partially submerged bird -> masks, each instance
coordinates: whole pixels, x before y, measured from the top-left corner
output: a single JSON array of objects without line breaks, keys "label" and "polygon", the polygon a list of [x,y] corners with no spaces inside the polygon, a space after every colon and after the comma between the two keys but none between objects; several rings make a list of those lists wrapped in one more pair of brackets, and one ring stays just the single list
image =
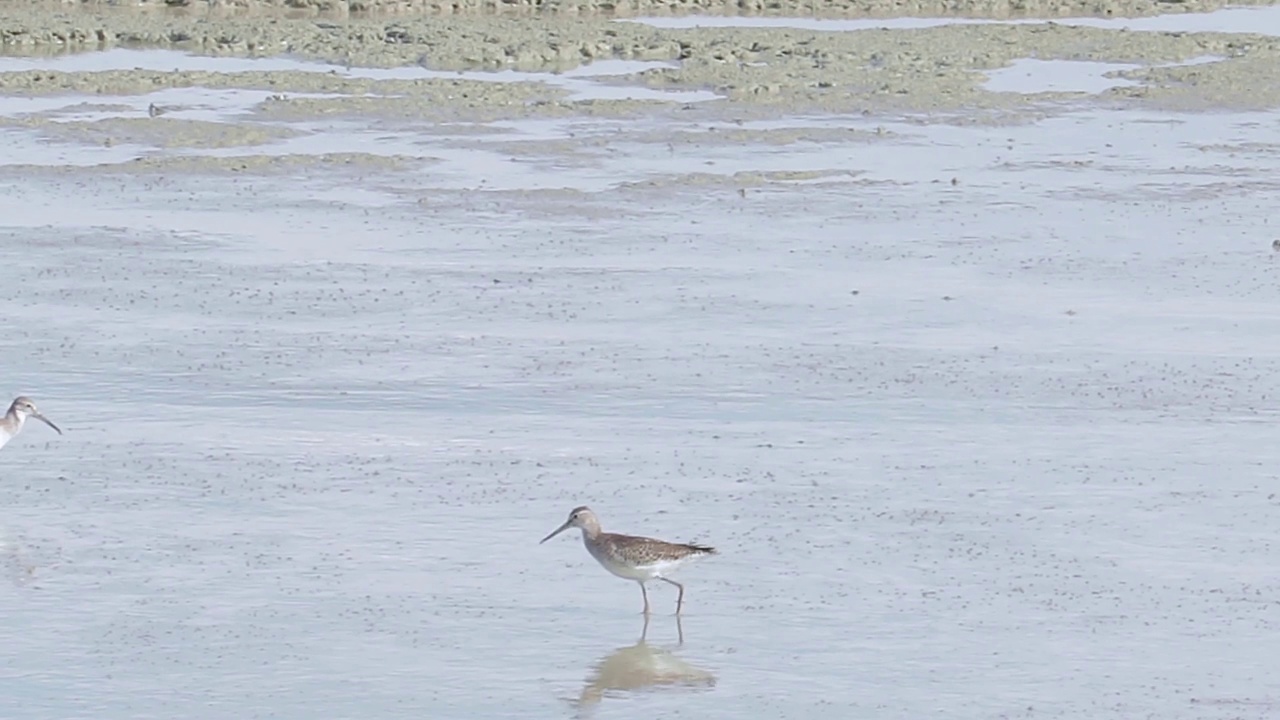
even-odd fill
[{"label": "partially submerged bird", "polygon": [[581,506],[574,509],[565,523],[540,541],[540,545],[571,527],[581,528],[585,548],[605,569],[617,576],[635,581],[640,585],[644,601],[644,613],[649,615],[650,609],[645,582],[656,578],[679,588],[676,615],[681,611],[685,586],[664,576],[691,560],[716,554],[715,548],[693,544],[677,544],[650,538],[602,532],[598,518],[590,508]]},{"label": "partially submerged bird", "polygon": [[0,422],[0,448],[4,447],[7,443],[20,433],[28,417],[33,417],[48,425],[60,434],[63,432],[53,423],[40,413],[31,399],[24,396],[20,396],[13,400],[4,418]]}]

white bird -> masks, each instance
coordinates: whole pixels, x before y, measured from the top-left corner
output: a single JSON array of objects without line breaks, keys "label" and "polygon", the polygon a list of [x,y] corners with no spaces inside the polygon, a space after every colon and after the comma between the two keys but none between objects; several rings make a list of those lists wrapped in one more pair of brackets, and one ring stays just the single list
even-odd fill
[{"label": "white bird", "polygon": [[27,417],[35,417],[51,427],[61,435],[63,431],[40,413],[31,399],[24,396],[18,396],[12,403],[0,424],[0,448],[4,447],[7,443],[19,434],[23,428]]}]

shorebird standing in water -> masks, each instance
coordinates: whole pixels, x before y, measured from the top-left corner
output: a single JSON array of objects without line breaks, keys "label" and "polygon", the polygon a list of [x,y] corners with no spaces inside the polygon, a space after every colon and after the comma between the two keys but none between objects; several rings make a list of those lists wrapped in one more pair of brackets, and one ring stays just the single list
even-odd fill
[{"label": "shorebird standing in water", "polygon": [[12,403],[4,417],[0,422],[0,448],[4,447],[7,443],[20,433],[28,417],[33,417],[40,420],[62,435],[62,431],[58,427],[39,412],[31,399],[24,396],[18,396]]},{"label": "shorebird standing in water", "polygon": [[582,506],[573,510],[565,523],[542,540],[540,544],[572,527],[581,528],[585,548],[605,569],[617,576],[635,581],[640,585],[644,601],[644,614],[649,615],[650,609],[645,582],[656,578],[679,588],[676,615],[681,611],[685,586],[664,576],[693,559],[718,554],[714,548],[695,544],[677,544],[649,538],[603,532],[598,518],[590,508]]}]

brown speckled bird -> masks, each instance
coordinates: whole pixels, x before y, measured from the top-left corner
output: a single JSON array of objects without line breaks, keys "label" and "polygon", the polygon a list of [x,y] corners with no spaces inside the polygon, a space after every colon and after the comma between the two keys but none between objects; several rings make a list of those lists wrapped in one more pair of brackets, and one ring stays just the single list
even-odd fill
[{"label": "brown speckled bird", "polygon": [[664,576],[691,560],[716,554],[715,548],[693,544],[677,544],[650,538],[602,532],[598,517],[589,507],[581,506],[573,510],[565,523],[540,541],[541,544],[572,527],[581,528],[585,548],[603,567],[616,576],[635,581],[640,585],[644,601],[644,613],[649,615],[650,609],[645,582],[656,578],[679,588],[676,613],[681,613],[684,591],[684,585]]}]

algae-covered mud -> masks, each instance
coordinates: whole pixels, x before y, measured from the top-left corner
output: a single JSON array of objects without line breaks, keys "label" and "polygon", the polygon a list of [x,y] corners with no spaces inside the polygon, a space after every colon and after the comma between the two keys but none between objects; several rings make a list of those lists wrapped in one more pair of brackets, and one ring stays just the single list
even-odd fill
[{"label": "algae-covered mud", "polygon": [[[634,717],[1218,720],[1274,717],[1280,705],[1272,648],[1280,646],[1275,398],[1280,397],[1280,256],[1274,250],[1280,170],[1280,9],[1195,3],[586,3],[355,3],[0,3],[0,343],[5,393],[31,395],[66,434],[31,426],[0,451],[0,717],[10,720]],[[614,531],[715,545],[721,554],[683,572],[684,616],[673,619],[674,587],[650,584],[655,615],[645,622],[635,586],[605,573],[576,542],[536,543],[583,503]]]}]

